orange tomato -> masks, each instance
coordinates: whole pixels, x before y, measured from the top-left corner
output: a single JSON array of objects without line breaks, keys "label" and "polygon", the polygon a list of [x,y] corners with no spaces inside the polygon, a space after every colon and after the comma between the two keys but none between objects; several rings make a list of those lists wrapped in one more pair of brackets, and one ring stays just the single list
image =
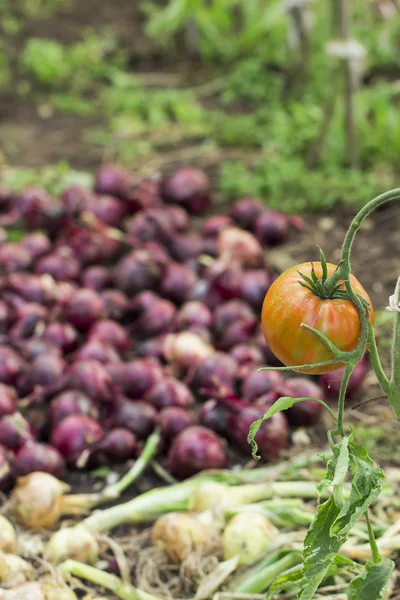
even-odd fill
[{"label": "orange tomato", "polygon": [[[302,323],[309,325],[321,332],[341,351],[353,351],[359,343],[361,326],[357,309],[349,299],[323,299],[300,284],[304,280],[300,277],[299,272],[311,277],[312,263],[305,263],[289,268],[276,279],[267,292],[262,309],[262,327],[265,339],[270,349],[285,366],[289,366],[318,363],[332,359],[333,355],[319,338],[312,332],[301,327]],[[296,369],[296,371],[311,374],[321,374],[337,370],[345,366],[340,361],[331,365],[309,369]],[[374,322],[373,306],[367,293],[355,277],[351,274],[351,282],[354,291],[364,297],[369,303],[372,322]],[[314,267],[318,279],[322,277],[322,267],[320,262],[315,262]],[[334,272],[336,265],[327,263],[328,277]]]}]

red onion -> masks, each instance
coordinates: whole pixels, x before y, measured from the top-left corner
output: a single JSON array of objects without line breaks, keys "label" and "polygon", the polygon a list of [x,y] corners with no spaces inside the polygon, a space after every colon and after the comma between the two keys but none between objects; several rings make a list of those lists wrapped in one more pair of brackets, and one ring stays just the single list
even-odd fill
[{"label": "red onion", "polygon": [[121,196],[130,179],[129,173],[123,169],[114,165],[104,164],[95,172],[95,179],[94,188],[96,192],[104,194],[109,194],[117,196]]},{"label": "red onion", "polygon": [[55,300],[57,293],[57,287],[56,283],[52,277],[48,275],[35,275],[27,273],[13,273],[8,276],[6,284],[7,290],[18,295],[25,300],[31,302],[35,302],[46,305],[51,303]]},{"label": "red onion", "polygon": [[71,365],[69,375],[69,387],[77,389],[86,394],[97,403],[111,403],[115,402],[115,391],[113,388],[111,377],[104,366],[94,360],[78,360]]},{"label": "red onion", "polygon": [[246,267],[259,266],[263,264],[263,257],[262,248],[259,242],[251,233],[235,227],[231,227],[221,231],[217,239],[219,256],[230,265],[233,260]]},{"label": "red onion", "polygon": [[135,333],[139,336],[146,338],[155,336],[173,331],[176,329],[176,307],[168,300],[159,300],[153,304],[136,319],[133,328]]},{"label": "red onion", "polygon": [[127,399],[120,399],[117,404],[113,421],[113,427],[123,427],[129,430],[139,439],[146,439],[154,429],[158,422],[158,416],[155,408],[146,402],[138,401],[133,402]]},{"label": "red onion", "polygon": [[31,230],[47,226],[48,221],[47,217],[54,209],[56,205],[55,200],[50,197],[44,189],[37,187],[28,187],[15,196],[13,206],[13,208],[20,218],[22,217],[27,228]]},{"label": "red onion", "polygon": [[[269,461],[273,460],[278,457],[282,449],[288,445],[289,435],[288,425],[284,415],[280,412],[275,414],[269,419],[263,422],[258,433],[256,434],[255,439],[258,445],[258,453],[264,460]],[[230,440],[249,457],[252,451],[247,440],[251,424],[263,416],[267,408],[250,405],[237,412],[232,417],[228,433]]]},{"label": "red onion", "polygon": [[11,315],[10,314],[10,309],[6,302],[2,300],[0,300],[0,333],[6,333],[7,330],[9,326],[10,322]]},{"label": "red onion", "polygon": [[64,460],[59,451],[50,445],[33,441],[28,441],[17,453],[12,463],[12,468],[14,473],[17,477],[26,475],[33,472],[47,472],[57,478],[62,479],[64,475]]},{"label": "red onion", "polygon": [[251,363],[255,365],[262,364],[263,360],[263,354],[257,345],[242,344],[238,344],[231,349],[230,354],[238,363],[240,365]]},{"label": "red onion", "polygon": [[103,223],[111,227],[118,227],[126,212],[124,204],[118,198],[108,195],[101,195],[93,198],[93,200],[89,205],[87,210],[91,212]]},{"label": "red onion", "polygon": [[[346,398],[351,398],[358,394],[362,387],[368,370],[367,365],[367,361],[365,358],[358,362],[348,382],[346,393]],[[339,395],[345,368],[320,376],[319,382],[327,396],[337,398]]]},{"label": "red onion", "polygon": [[50,354],[60,356],[62,355],[61,348],[52,342],[41,338],[32,338],[27,340],[23,340],[19,345],[21,352],[22,356],[28,361],[32,361],[38,356],[45,354]]},{"label": "red onion", "polygon": [[273,353],[268,346],[265,340],[261,327],[260,327],[255,337],[255,342],[263,353],[265,361],[267,365],[276,366],[282,366],[282,364]]},{"label": "red onion", "polygon": [[27,235],[21,240],[21,246],[27,250],[30,254],[33,259],[36,259],[50,251],[51,245],[49,238],[44,234],[39,232],[35,232]]},{"label": "red onion", "polygon": [[88,450],[103,439],[104,433],[100,425],[92,419],[84,415],[71,415],[61,421],[52,432],[51,441],[52,445],[61,453],[68,462],[74,464],[79,458],[84,450]]},{"label": "red onion", "polygon": [[136,347],[136,356],[142,358],[151,358],[156,359],[161,362],[165,361],[164,360],[164,345],[167,335],[162,335],[158,336],[141,341]]},{"label": "red onion", "polygon": [[58,242],[60,246],[68,245],[83,267],[95,264],[103,264],[115,258],[119,251],[121,246],[121,241],[107,231],[95,231],[72,226],[65,227],[63,233]]},{"label": "red onion", "polygon": [[169,469],[173,475],[182,478],[187,478],[204,469],[218,469],[226,467],[227,463],[227,457],[226,450],[220,438],[213,432],[201,426],[192,426],[183,430],[174,440],[168,455],[167,463]]},{"label": "red onion", "polygon": [[194,273],[186,266],[180,264],[170,263],[166,265],[160,284],[160,291],[162,296],[177,304],[180,304],[186,301],[189,297],[196,280]]},{"label": "red onion", "polygon": [[32,257],[29,251],[19,243],[14,243],[8,242],[0,245],[0,270],[4,272],[11,273],[17,271],[24,271],[30,268],[32,261]]},{"label": "red onion", "polygon": [[[311,400],[307,400],[296,404],[285,412],[290,424],[297,427],[310,426],[318,423],[321,419],[323,411],[323,406],[319,403]],[[281,391],[281,396],[289,396],[294,398],[307,397],[318,398],[323,400],[324,398],[322,389],[312,381],[303,377],[294,377],[285,381]]]},{"label": "red onion", "polygon": [[238,298],[240,293],[242,277],[243,277],[243,271],[235,265],[231,267],[227,268],[215,275],[211,275],[211,285],[218,293],[222,301]]},{"label": "red onion", "polygon": [[191,333],[195,334],[205,342],[210,345],[212,345],[213,339],[212,333],[209,328],[202,327],[200,326],[192,325],[187,328],[187,333]]},{"label": "red onion", "polygon": [[212,321],[212,314],[209,308],[201,302],[197,301],[190,301],[183,304],[178,314],[178,323],[179,329],[183,330],[192,326],[198,326],[206,328],[210,328]]},{"label": "red onion", "polygon": [[162,209],[150,209],[140,212],[126,220],[125,227],[128,235],[142,243],[154,241],[164,244],[168,243],[171,239],[174,233],[170,222]]},{"label": "red onion", "polygon": [[152,208],[160,208],[163,204],[158,192],[158,187],[157,182],[149,179],[139,179],[135,177],[131,177],[128,183],[123,190],[122,196],[129,214],[134,214],[140,211]]},{"label": "red onion", "polygon": [[124,328],[120,324],[115,321],[107,319],[95,323],[89,332],[89,338],[95,340],[108,344],[113,347],[119,352],[125,352],[130,349],[132,342]]},{"label": "red onion", "polygon": [[227,408],[214,399],[208,400],[202,405],[199,416],[199,420],[200,424],[222,436],[226,437],[230,426],[230,415]]},{"label": "red onion", "polygon": [[171,406],[178,406],[184,408],[189,407],[193,402],[193,397],[190,391],[184,383],[172,377],[166,377],[155,383],[146,395],[145,400],[155,407],[158,410]]},{"label": "red onion", "polygon": [[204,238],[203,240],[202,249],[201,253],[205,255],[212,256],[210,257],[217,258],[218,256],[218,247],[217,240],[218,239],[214,238],[209,237],[211,238]]},{"label": "red onion", "polygon": [[90,462],[93,462],[98,465],[104,465],[124,462],[138,455],[138,443],[136,437],[129,429],[123,428],[115,428],[106,433],[104,437],[95,448],[91,452]]},{"label": "red onion", "polygon": [[242,300],[234,299],[225,302],[215,309],[213,317],[213,330],[218,337],[222,336],[228,327],[232,324],[243,319],[252,319],[256,316],[253,311],[247,303]]},{"label": "red onion", "polygon": [[219,233],[224,229],[232,227],[233,223],[231,218],[226,215],[214,215],[205,220],[202,227],[201,232],[204,237],[209,238],[214,238],[218,237]]},{"label": "red onion", "polygon": [[105,315],[105,308],[104,303],[101,297],[96,291],[86,288],[82,288],[74,292],[62,302],[62,311],[67,321],[79,330],[82,331],[88,330],[97,321]]},{"label": "red onion", "polygon": [[29,440],[33,440],[34,436],[30,425],[24,417],[18,412],[12,413],[14,414],[3,416],[0,420],[0,445],[5,446],[8,450],[16,451],[24,445]]},{"label": "red onion", "polygon": [[128,305],[128,301],[126,296],[122,291],[114,289],[107,289],[102,291],[100,295],[103,300],[106,310],[106,312],[111,319],[120,319],[124,314]]},{"label": "red onion", "polygon": [[16,395],[15,390],[11,387],[7,386],[4,384],[0,383],[0,418],[6,415],[14,413],[16,408]]},{"label": "red onion", "polygon": [[88,189],[78,185],[72,185],[66,189],[63,193],[61,197],[61,202],[63,206],[67,213],[73,216],[76,216],[87,209],[89,205],[93,200],[94,194]]},{"label": "red onion", "polygon": [[0,382],[9,385],[14,385],[25,368],[25,363],[17,353],[8,346],[0,345]]},{"label": "red onion", "polygon": [[201,364],[206,358],[214,353],[214,348],[193,332],[187,331],[176,334],[170,334],[165,337],[163,349],[163,354],[166,360],[169,361],[175,373],[181,375]]},{"label": "red onion", "polygon": [[140,316],[146,311],[150,309],[162,299],[158,295],[151,291],[143,291],[136,295],[134,299],[129,304],[128,311],[127,309],[126,313],[130,320],[135,319]]},{"label": "red onion", "polygon": [[13,305],[19,305],[17,309],[17,319],[13,326],[8,333],[9,340],[20,342],[18,341],[37,335],[43,330],[48,315],[46,309],[42,306],[36,303],[23,301],[20,303],[18,302]]},{"label": "red onion", "polygon": [[242,394],[243,398],[250,402],[262,395],[271,391],[280,389],[284,383],[283,375],[276,371],[261,371],[253,370],[244,381],[242,387]]},{"label": "red onion", "polygon": [[179,233],[183,233],[187,231],[189,227],[189,217],[187,212],[182,208],[178,206],[168,206],[163,208],[171,227],[173,230]]},{"label": "red onion", "polygon": [[80,265],[77,259],[76,259],[71,255],[64,256],[61,254],[53,254],[44,257],[39,260],[36,265],[36,273],[41,274],[47,274],[52,276],[57,281],[74,281],[78,279],[80,270]]},{"label": "red onion", "polygon": [[[236,375],[238,368],[237,362],[229,355],[221,352],[217,352],[204,360],[196,369],[190,384],[192,389],[196,394],[205,399],[210,397],[209,391],[214,390],[219,391],[221,387],[229,389],[233,389]],[[204,387],[208,392],[202,392]]]},{"label": "red onion", "polygon": [[11,487],[13,480],[8,451],[5,447],[0,445],[0,492],[8,492]]},{"label": "red onion", "polygon": [[134,399],[141,399],[159,379],[163,376],[163,372],[161,366],[155,361],[148,359],[139,359],[124,363],[119,363],[108,366],[108,370],[111,375],[113,385],[121,391],[124,395]]},{"label": "red onion", "polygon": [[168,250],[172,258],[178,262],[185,262],[193,258],[197,258],[201,254],[203,247],[203,242],[199,235],[193,234],[181,234],[177,235],[174,235],[168,244]]},{"label": "red onion", "polygon": [[205,279],[199,279],[196,283],[192,291],[190,299],[192,301],[197,301],[201,302],[207,306],[208,308],[212,310],[219,306],[222,301],[221,294],[213,287],[212,282]]},{"label": "red onion", "polygon": [[237,225],[244,229],[248,229],[253,230],[255,222],[258,216],[262,214],[265,209],[265,205],[258,199],[250,197],[244,197],[234,203],[231,210],[231,216]]},{"label": "red onion", "polygon": [[38,386],[47,386],[57,380],[64,373],[65,367],[65,363],[63,359],[56,355],[42,354],[35,358],[30,368],[22,379],[22,381],[17,385],[19,390],[23,395],[31,393]]},{"label": "red onion", "polygon": [[187,428],[196,424],[196,419],[187,411],[180,407],[174,406],[163,408],[160,413],[160,421],[161,435],[164,443],[169,445],[174,438],[182,431]]},{"label": "red onion", "polygon": [[115,348],[105,342],[98,339],[89,339],[86,343],[81,346],[75,356],[75,360],[94,360],[100,363],[104,364],[120,362],[120,357]]},{"label": "red onion", "polygon": [[201,170],[191,167],[184,167],[178,169],[163,180],[161,187],[161,195],[166,202],[180,205],[190,213],[196,215],[202,213],[211,200],[211,188],[208,176]]},{"label": "red onion", "polygon": [[45,341],[51,342],[60,348],[63,352],[68,353],[74,350],[78,343],[78,333],[74,327],[68,323],[61,323],[56,322],[48,324],[42,336]]},{"label": "red onion", "polygon": [[262,305],[267,291],[268,291],[270,284],[270,276],[265,270],[255,269],[253,270],[249,270],[243,273],[239,294],[242,299],[249,303],[254,310],[258,312],[261,311]]},{"label": "red onion", "polygon": [[108,287],[111,283],[112,279],[109,270],[105,267],[96,265],[87,268],[84,272],[82,276],[82,284],[84,287],[92,289],[97,291],[101,291]]},{"label": "red onion", "polygon": [[97,420],[99,413],[93,401],[88,396],[81,392],[76,390],[67,390],[54,397],[50,404],[49,411],[49,417],[50,423],[53,428],[57,426],[63,419],[71,415],[79,414],[88,416],[95,420]]},{"label": "red onion", "polygon": [[233,323],[228,326],[225,332],[221,335],[219,343],[217,345],[218,349],[228,351],[234,346],[241,343],[248,343],[251,339],[254,333],[257,323],[254,318],[246,318]]},{"label": "red onion", "polygon": [[131,296],[135,295],[144,290],[148,290],[156,288],[160,281],[162,274],[162,266],[157,260],[153,260],[150,252],[145,250],[135,250],[120,260],[116,266],[114,272],[114,280],[116,287],[120,289],[127,294]]},{"label": "red onion", "polygon": [[262,245],[275,246],[285,241],[287,237],[289,228],[287,217],[281,213],[270,211],[266,211],[257,217],[255,224],[255,234],[257,238]]}]

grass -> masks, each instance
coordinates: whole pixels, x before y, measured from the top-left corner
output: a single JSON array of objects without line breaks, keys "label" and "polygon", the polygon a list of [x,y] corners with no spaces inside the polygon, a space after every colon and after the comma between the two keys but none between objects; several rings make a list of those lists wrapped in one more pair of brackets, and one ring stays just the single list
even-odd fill
[{"label": "grass", "polygon": [[[353,35],[365,44],[367,58],[358,65],[363,82],[355,100],[360,162],[360,170],[349,170],[346,161],[346,132],[344,127],[343,88],[339,65],[327,57],[325,47],[332,34],[331,16],[325,3],[313,3],[310,15],[314,23],[308,34],[307,67],[299,79],[298,74],[303,68],[298,49],[294,48],[290,14],[283,12],[281,1],[249,0],[169,0],[164,9],[144,0],[140,6],[147,19],[147,35],[153,39],[154,50],[169,53],[171,66],[178,50],[186,43],[188,60],[201,61],[202,82],[166,83],[162,76],[157,86],[129,69],[131,58],[118,41],[118,28],[112,26],[102,30],[84,29],[79,41],[64,46],[58,40],[26,36],[22,51],[16,57],[7,52],[8,43],[29,23],[53,17],[61,8],[61,0],[4,0],[0,7],[0,16],[7,22],[5,41],[0,49],[0,88],[8,89],[14,76],[17,91],[25,101],[49,105],[55,113],[67,113],[83,118],[96,116],[102,125],[87,128],[85,144],[102,148],[105,156],[126,164],[167,164],[184,159],[211,166],[218,162],[218,179],[221,195],[234,199],[246,193],[264,197],[270,205],[289,211],[330,208],[340,201],[358,205],[381,190],[396,185],[400,150],[400,124],[398,118],[399,84],[385,73],[400,74],[400,60],[396,49],[400,40],[400,18],[378,20],[364,0],[353,0]],[[334,108],[329,103],[336,97]]]}]

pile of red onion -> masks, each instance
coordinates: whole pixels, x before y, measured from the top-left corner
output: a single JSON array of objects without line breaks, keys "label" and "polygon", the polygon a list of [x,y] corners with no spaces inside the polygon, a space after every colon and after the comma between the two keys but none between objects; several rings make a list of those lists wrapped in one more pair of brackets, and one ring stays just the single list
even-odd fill
[{"label": "pile of red onion", "polygon": [[[114,464],[137,457],[148,435],[158,426],[163,436],[160,451],[166,467],[176,477],[186,477],[203,469],[228,466],[231,447],[249,457],[248,428],[280,395],[323,397],[323,390],[307,377],[284,378],[277,372],[256,372],[260,366],[277,364],[263,339],[259,324],[262,301],[275,275],[268,267],[267,248],[285,241],[292,226],[299,226],[299,221],[268,209],[260,200],[244,197],[220,214],[203,217],[213,207],[209,179],[204,172],[187,166],[159,180],[142,180],[115,166],[102,166],[95,175],[94,191],[76,185],[66,189],[60,198],[50,198],[42,188],[27,189],[17,195],[2,189],[0,251],[0,491],[8,488],[16,477],[40,469],[62,478],[65,467],[84,468]],[[311,402],[294,406],[286,415],[278,414],[262,426],[256,438],[262,459],[273,460],[288,443],[291,427],[312,425],[320,419],[321,405]],[[356,393],[363,379],[362,364],[349,390]],[[9,227],[25,232],[20,241],[9,241]],[[337,388],[337,380],[323,379],[326,392]]]}]

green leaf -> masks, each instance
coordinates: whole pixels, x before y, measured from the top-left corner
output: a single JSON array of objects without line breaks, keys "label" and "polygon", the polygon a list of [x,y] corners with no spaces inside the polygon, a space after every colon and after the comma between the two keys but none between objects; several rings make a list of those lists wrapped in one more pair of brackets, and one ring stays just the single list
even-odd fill
[{"label": "green leaf", "polygon": [[323,405],[332,417],[335,423],[337,422],[336,418],[329,406],[323,401],[321,399],[308,397],[294,398],[285,396],[278,399],[265,414],[251,425],[248,437],[248,442],[252,447],[252,454],[253,458],[257,459],[261,458],[257,454],[258,446],[254,438],[258,432],[263,422],[275,414],[283,410],[286,410],[295,404],[302,401],[311,400],[315,401]]},{"label": "green leaf", "polygon": [[378,563],[367,562],[361,574],[352,581],[350,585],[351,592],[350,600],[383,600],[385,597],[385,593],[394,570],[395,564],[392,560],[385,558]]},{"label": "green leaf", "polygon": [[299,591],[305,582],[304,576],[302,572],[302,567],[301,565],[288,570],[277,578],[273,584],[270,587],[267,593],[266,598],[268,600],[274,598],[279,594],[283,592],[287,593],[290,592],[295,592]]}]

